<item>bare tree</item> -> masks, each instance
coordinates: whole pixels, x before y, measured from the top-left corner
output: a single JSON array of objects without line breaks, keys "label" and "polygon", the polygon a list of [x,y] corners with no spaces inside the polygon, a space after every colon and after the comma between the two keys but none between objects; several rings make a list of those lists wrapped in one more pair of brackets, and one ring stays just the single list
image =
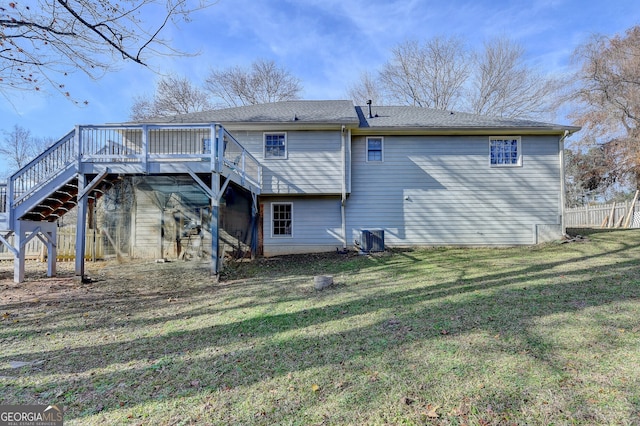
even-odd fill
[{"label": "bare tree", "polygon": [[226,69],[212,69],[205,83],[205,87],[215,98],[219,107],[232,107],[289,100],[298,99],[302,88],[300,81],[285,69],[277,66],[274,61],[260,59],[255,61],[248,70],[237,66]]},{"label": "bare tree", "polygon": [[360,74],[360,80],[350,86],[347,90],[347,95],[350,99],[354,100],[357,105],[364,105],[370,99],[374,105],[383,105],[387,103],[380,83],[372,73],[368,72],[364,72]]},{"label": "bare tree", "polygon": [[18,125],[14,125],[13,129],[9,132],[4,131],[4,138],[0,144],[0,152],[8,161],[11,170],[17,170],[21,168],[41,152],[50,141],[49,139],[39,138],[32,137],[31,133],[29,130]]},{"label": "bare tree", "polygon": [[483,115],[514,118],[546,118],[554,112],[559,84],[557,80],[538,73],[524,62],[524,49],[508,39],[501,38],[485,43],[483,52],[477,54],[469,51],[461,40],[456,38],[435,38],[423,43],[416,41],[406,41],[396,46],[391,52],[392,56],[377,75],[363,73],[359,82],[349,88],[347,93],[359,103],[365,98],[377,100],[379,104],[390,103],[442,109],[456,109]]},{"label": "bare tree", "polygon": [[583,127],[583,140],[593,140],[603,145],[608,161],[612,168],[609,172],[616,176],[619,183],[626,183],[636,186],[640,184],[640,26],[634,26],[626,31],[624,35],[618,35],[613,37],[595,36],[588,42],[576,50],[574,57],[579,64],[579,69],[573,78],[575,90],[569,99],[575,107],[572,113],[575,124]]},{"label": "bare tree", "polygon": [[468,54],[462,42],[455,38],[434,38],[421,45],[418,41],[408,41],[399,45],[392,50],[392,59],[384,65],[379,77],[382,87],[388,95],[390,101],[402,104],[441,109],[450,109],[456,107],[460,98],[463,86],[468,76],[469,70]]},{"label": "bare tree", "polygon": [[193,11],[211,4],[213,0],[127,0],[123,1],[107,0],[98,1],[90,0],[35,0],[31,2],[4,2],[0,8],[0,91],[25,89],[39,91],[48,86],[71,98],[63,77],[79,69],[93,78],[98,78],[115,67],[120,60],[146,65],[150,55],[179,54],[159,35],[169,23],[187,19]]},{"label": "bare tree", "polygon": [[33,156],[34,157],[42,153],[43,152],[57,141],[57,139],[53,137],[47,136],[49,137],[33,137],[30,144],[32,148],[31,148]]},{"label": "bare tree", "polygon": [[196,86],[189,80],[185,77],[181,77],[173,75],[161,79],[156,85],[156,91],[152,98],[144,96],[138,96],[134,98],[134,102],[131,109],[131,119],[137,121],[143,120],[155,117],[159,117],[175,115],[208,110],[212,108],[208,95],[205,91]]},{"label": "bare tree", "polygon": [[513,118],[528,118],[541,117],[552,109],[552,96],[558,88],[557,82],[538,73],[523,62],[524,49],[516,43],[505,38],[496,38],[484,44],[484,51],[474,57],[474,71],[469,98],[472,113]]}]

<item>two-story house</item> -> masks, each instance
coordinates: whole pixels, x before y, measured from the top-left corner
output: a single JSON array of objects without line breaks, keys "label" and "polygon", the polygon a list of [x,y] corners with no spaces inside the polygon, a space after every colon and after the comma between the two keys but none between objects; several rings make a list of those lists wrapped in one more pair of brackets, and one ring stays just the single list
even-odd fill
[{"label": "two-story house", "polygon": [[560,238],[563,234],[563,140],[578,128],[523,120],[486,117],[463,113],[404,106],[354,106],[352,101],[334,101],[294,101],[248,106],[183,115],[157,120],[161,124],[220,123],[262,164],[262,189],[259,198],[261,217],[261,245],[265,255],[327,251],[354,247],[355,243],[364,244],[362,230],[384,231],[384,244],[391,246],[476,245],[510,245],[533,244]]},{"label": "two-story house", "polygon": [[534,244],[560,238],[564,232],[562,213],[564,204],[563,147],[566,136],[580,129],[575,127],[405,106],[354,106],[353,101],[298,101],[254,105],[160,118],[142,123],[127,123],[98,126],[79,126],[11,177],[6,186],[0,186],[0,241],[16,255],[15,281],[24,278],[24,246],[36,236],[48,246],[50,275],[55,273],[56,221],[77,204],[76,275],[83,275],[87,218],[91,203],[124,176],[135,176],[140,197],[133,203],[129,246],[134,257],[166,257],[168,252],[179,256],[187,233],[190,241],[198,233],[212,258],[215,274],[222,254],[221,239],[232,236],[267,256],[352,249],[379,249],[389,247],[453,245],[511,245]]}]

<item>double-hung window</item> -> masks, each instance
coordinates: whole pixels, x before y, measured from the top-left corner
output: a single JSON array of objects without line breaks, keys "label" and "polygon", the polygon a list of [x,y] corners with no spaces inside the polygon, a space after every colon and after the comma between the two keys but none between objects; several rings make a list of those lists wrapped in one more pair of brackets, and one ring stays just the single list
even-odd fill
[{"label": "double-hung window", "polygon": [[287,159],[287,135],[283,132],[278,133],[264,133],[264,159]]},{"label": "double-hung window", "polygon": [[383,154],[383,137],[366,137],[366,162],[383,162],[384,157]]},{"label": "double-hung window", "polygon": [[272,207],[272,237],[292,237],[292,203],[274,203],[270,206]]},{"label": "double-hung window", "polygon": [[511,136],[507,137],[490,137],[490,165],[493,167],[505,167],[522,166],[521,140],[520,137],[514,137]]}]

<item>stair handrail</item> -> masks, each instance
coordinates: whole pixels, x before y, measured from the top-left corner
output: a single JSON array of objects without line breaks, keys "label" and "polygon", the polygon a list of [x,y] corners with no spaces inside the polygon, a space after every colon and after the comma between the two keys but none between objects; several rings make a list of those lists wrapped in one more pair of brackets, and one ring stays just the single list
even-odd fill
[{"label": "stair handrail", "polygon": [[231,142],[230,144],[220,144],[218,141],[218,147],[222,152],[222,157],[220,161],[220,151],[217,152],[215,158],[219,163],[218,169],[223,165],[232,169],[235,173],[239,175],[243,181],[248,181],[257,188],[261,188],[262,172],[262,167],[259,161],[222,125],[216,124],[217,129],[216,136],[219,140]]},{"label": "stair handrail", "polygon": [[11,176],[9,182],[9,197],[7,209],[11,210],[22,201],[37,188],[41,187],[62,172],[71,164],[77,163],[78,155],[77,139],[75,137],[75,128],[57,141]]}]

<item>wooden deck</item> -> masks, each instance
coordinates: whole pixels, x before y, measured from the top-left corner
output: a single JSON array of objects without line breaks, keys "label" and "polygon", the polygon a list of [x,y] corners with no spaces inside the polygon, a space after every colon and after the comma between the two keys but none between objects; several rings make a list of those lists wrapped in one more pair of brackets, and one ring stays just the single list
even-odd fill
[{"label": "wooden deck", "polygon": [[[219,124],[205,125],[130,125],[78,126],[16,173],[5,183],[0,183],[0,244],[5,244],[16,257],[15,281],[22,281],[23,277],[24,247],[30,239],[37,237],[49,246],[50,250],[55,250],[55,222],[73,207],[78,207],[78,229],[85,228],[87,199],[99,197],[106,185],[122,176],[133,175],[189,175],[211,197],[212,209],[216,214],[221,195],[231,181],[257,196],[261,189],[262,169],[257,159],[250,154]],[[78,254],[84,251],[83,235],[78,237]],[[212,267],[214,273],[218,272],[218,259],[216,255]],[[82,275],[85,266],[77,264],[76,273]],[[13,245],[7,241],[10,235],[15,236]],[[217,238],[212,251],[217,253]],[[56,265],[51,265],[52,275]],[[81,254],[75,259],[84,259]]]}]

